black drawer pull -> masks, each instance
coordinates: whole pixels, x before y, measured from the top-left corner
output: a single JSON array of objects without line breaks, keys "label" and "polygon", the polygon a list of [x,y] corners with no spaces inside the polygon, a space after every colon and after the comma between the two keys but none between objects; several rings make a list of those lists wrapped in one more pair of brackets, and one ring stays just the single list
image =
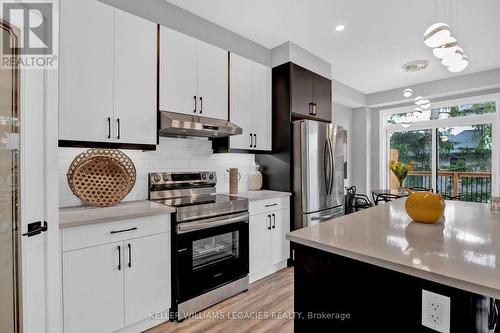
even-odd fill
[{"label": "black drawer pull", "polygon": [[266,204],[265,207],[269,207],[276,206],[279,204],[275,203],[273,204]]},{"label": "black drawer pull", "polygon": [[115,234],[125,232],[133,231],[139,229],[136,227],[132,227],[132,228],[120,230],[114,230],[109,233],[111,234]]}]

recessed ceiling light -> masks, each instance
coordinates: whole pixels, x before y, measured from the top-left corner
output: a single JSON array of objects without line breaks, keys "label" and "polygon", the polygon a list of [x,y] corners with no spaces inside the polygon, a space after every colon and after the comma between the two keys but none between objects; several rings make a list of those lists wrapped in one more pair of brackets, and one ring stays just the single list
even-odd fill
[{"label": "recessed ceiling light", "polygon": [[345,26],[343,25],[337,25],[335,28],[336,31],[343,31],[345,28]]}]

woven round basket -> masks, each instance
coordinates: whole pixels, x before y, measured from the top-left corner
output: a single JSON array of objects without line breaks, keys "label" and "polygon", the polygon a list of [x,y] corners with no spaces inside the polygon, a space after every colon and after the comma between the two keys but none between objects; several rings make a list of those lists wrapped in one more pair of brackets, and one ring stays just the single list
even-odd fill
[{"label": "woven round basket", "polygon": [[70,165],[67,176],[69,186],[74,195],[88,205],[104,207],[115,205],[125,198],[134,186],[136,178],[136,170],[134,165],[130,158],[119,150],[94,148],[96,149],[90,149],[76,156]]}]

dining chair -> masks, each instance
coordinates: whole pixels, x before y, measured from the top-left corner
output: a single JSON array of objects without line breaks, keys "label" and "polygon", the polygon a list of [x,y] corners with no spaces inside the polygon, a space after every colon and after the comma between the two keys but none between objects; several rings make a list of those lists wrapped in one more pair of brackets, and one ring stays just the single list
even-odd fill
[{"label": "dining chair", "polygon": [[394,194],[388,193],[384,193],[376,194],[372,193],[373,195],[375,205],[378,205],[379,202],[388,202],[394,200],[399,199],[401,196]]}]

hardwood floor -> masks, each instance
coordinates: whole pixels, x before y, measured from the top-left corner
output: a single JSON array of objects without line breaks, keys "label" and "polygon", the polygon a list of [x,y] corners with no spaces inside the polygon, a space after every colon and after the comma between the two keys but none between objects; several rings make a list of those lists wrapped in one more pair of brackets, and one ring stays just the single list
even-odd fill
[{"label": "hardwood floor", "polygon": [[[211,333],[224,333],[257,332],[261,333],[272,332],[293,332],[293,268],[285,268],[277,273],[251,284],[248,291],[235,296],[225,301],[215,305],[200,313],[194,318],[189,318],[180,323],[174,322],[168,322],[157,326],[147,331],[147,333],[192,333],[196,332]],[[213,318],[218,314],[220,318]]]}]

